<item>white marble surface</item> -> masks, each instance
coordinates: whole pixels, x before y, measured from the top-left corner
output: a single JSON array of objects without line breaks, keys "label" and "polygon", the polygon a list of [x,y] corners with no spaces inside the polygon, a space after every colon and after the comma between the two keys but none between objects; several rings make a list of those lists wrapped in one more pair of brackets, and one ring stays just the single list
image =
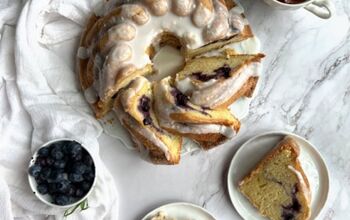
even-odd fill
[{"label": "white marble surface", "polygon": [[112,173],[120,193],[120,220],[139,219],[153,208],[170,202],[183,201],[197,204],[209,210],[217,219],[230,220],[240,218],[231,204],[227,191],[226,178],[229,163],[239,146],[250,137],[265,131],[278,130],[290,131],[305,137],[313,143],[323,155],[330,171],[331,185],[328,202],[319,219],[348,219],[350,207],[350,74],[350,0],[335,0],[337,12],[330,20],[322,20],[303,10],[293,11],[275,11],[261,1],[251,0],[241,0],[255,33],[260,37],[263,49],[267,56],[260,91],[252,104],[249,116],[244,120],[239,136],[229,143],[208,152],[199,152],[183,157],[179,166],[156,166],[141,160],[138,153],[127,149],[117,140],[104,135],[100,138],[101,156]]}]

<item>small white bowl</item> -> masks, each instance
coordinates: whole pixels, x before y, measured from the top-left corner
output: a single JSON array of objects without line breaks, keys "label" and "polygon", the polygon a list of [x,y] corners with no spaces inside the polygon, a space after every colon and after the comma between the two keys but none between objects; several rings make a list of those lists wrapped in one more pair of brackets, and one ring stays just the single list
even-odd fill
[{"label": "small white bowl", "polygon": [[38,152],[41,148],[46,147],[56,142],[63,141],[74,141],[80,144],[81,144],[82,148],[86,150],[91,157],[92,159],[95,170],[95,177],[92,184],[90,189],[89,190],[85,195],[85,196],[73,203],[66,205],[62,206],[55,204],[51,203],[51,196],[47,194],[45,195],[40,194],[37,190],[37,185],[35,178],[33,177],[28,173],[28,178],[31,189],[37,198],[44,203],[52,207],[66,209],[73,207],[77,205],[86,199],[91,193],[96,183],[97,171],[94,159],[90,151],[80,142],[76,140],[68,138],[62,138],[58,139],[55,139],[48,142],[44,144],[35,151],[31,159],[29,164],[28,169],[34,164],[38,155]]}]

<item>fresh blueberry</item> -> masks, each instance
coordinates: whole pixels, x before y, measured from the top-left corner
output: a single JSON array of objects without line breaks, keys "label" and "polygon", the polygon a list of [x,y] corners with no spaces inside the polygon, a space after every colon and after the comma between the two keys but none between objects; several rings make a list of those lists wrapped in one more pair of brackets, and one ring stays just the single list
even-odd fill
[{"label": "fresh blueberry", "polygon": [[85,170],[85,173],[89,173],[94,172],[94,167],[92,166],[87,166]]},{"label": "fresh blueberry", "polygon": [[76,191],[76,187],[74,185],[70,184],[68,187],[66,194],[70,196],[74,196]]},{"label": "fresh blueberry", "polygon": [[63,152],[62,151],[60,146],[58,145],[54,145],[52,148],[50,153],[51,157],[57,160],[59,160],[63,158],[64,156]]},{"label": "fresh blueberry", "polygon": [[62,148],[62,152],[63,150],[64,154],[69,154],[70,148],[70,143],[72,143],[72,141],[63,141],[61,142]]},{"label": "fresh blueberry", "polygon": [[72,171],[72,173],[78,174],[82,174],[86,172],[87,168],[88,167],[84,164],[80,162],[73,164]]},{"label": "fresh blueberry", "polygon": [[89,154],[85,154],[87,155],[84,155],[83,159],[83,163],[88,166],[92,166],[93,165],[93,161],[90,155]]},{"label": "fresh blueberry", "polygon": [[73,158],[72,156],[73,160],[77,161],[81,161],[83,158],[83,153],[81,152],[79,153],[77,153]]},{"label": "fresh blueberry", "polygon": [[51,157],[47,157],[46,160],[47,167],[48,166],[52,166],[54,164],[55,160]]},{"label": "fresh blueberry", "polygon": [[47,157],[49,155],[50,151],[48,147],[42,147],[44,148],[40,148],[38,152],[38,155],[42,157]]},{"label": "fresh blueberry", "polygon": [[48,185],[46,184],[39,184],[37,187],[37,189],[39,193],[44,195],[48,193]]},{"label": "fresh blueberry", "polygon": [[70,173],[68,177],[68,179],[72,182],[79,182],[83,181],[83,176],[81,174],[71,173]]},{"label": "fresh blueberry", "polygon": [[32,165],[29,169],[29,171],[28,171],[30,175],[34,177],[38,177],[42,169],[42,167],[40,165],[36,164]]},{"label": "fresh blueberry", "polygon": [[75,193],[75,197],[80,198],[82,198],[84,195],[84,191],[83,190],[78,188]]},{"label": "fresh blueberry", "polygon": [[66,164],[65,160],[56,160],[53,165],[53,167],[61,169],[64,169]]},{"label": "fresh blueberry", "polygon": [[69,197],[65,195],[57,195],[55,198],[54,203],[58,205],[62,205],[63,206],[69,204]]},{"label": "fresh blueberry", "polygon": [[64,179],[56,183],[56,188],[58,192],[62,193],[66,193],[68,190],[70,184],[71,183],[67,180]]},{"label": "fresh blueberry", "polygon": [[93,181],[95,177],[95,174],[92,172],[86,172],[88,173],[84,173],[83,176],[85,180],[89,181]]},{"label": "fresh blueberry", "polygon": [[84,192],[88,192],[90,190],[92,183],[87,181],[83,181],[81,184],[81,188]]},{"label": "fresh blueberry", "polygon": [[48,187],[49,194],[53,195],[53,194],[57,193],[57,188],[56,183],[50,183],[49,182]]},{"label": "fresh blueberry", "polygon": [[43,167],[45,167],[47,165],[46,160],[46,158],[42,156],[40,156],[36,158],[35,163]]},{"label": "fresh blueberry", "polygon": [[48,180],[50,182],[58,182],[64,179],[64,175],[63,170],[57,169],[52,171],[50,176]]},{"label": "fresh blueberry", "polygon": [[40,173],[40,178],[44,180],[48,180],[50,177],[52,171],[51,168],[47,167],[44,167]]},{"label": "fresh blueberry", "polygon": [[39,184],[46,183],[46,180],[41,177],[41,175],[40,175],[36,177],[35,176],[35,180],[37,184]]},{"label": "fresh blueberry", "polygon": [[70,154],[72,158],[74,158],[82,152],[82,148],[80,144],[76,142],[71,142],[70,145],[69,154]]}]

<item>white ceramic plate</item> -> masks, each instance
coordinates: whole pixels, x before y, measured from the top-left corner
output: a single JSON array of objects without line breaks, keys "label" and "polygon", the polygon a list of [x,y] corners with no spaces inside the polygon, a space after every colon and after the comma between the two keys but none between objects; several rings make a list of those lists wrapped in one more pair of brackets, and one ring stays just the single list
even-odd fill
[{"label": "white ceramic plate", "polygon": [[182,203],[171,203],[157,208],[152,211],[145,216],[142,220],[149,220],[154,216],[161,211],[165,212],[166,213],[168,217],[174,218],[177,220],[215,220],[215,219],[211,214],[201,207],[190,203],[186,203],[180,202]]},{"label": "white ceramic plate", "polygon": [[300,147],[300,161],[309,181],[312,195],[311,208],[312,211],[310,219],[315,219],[320,213],[327,200],[329,189],[329,177],[326,165],[320,154],[312,144],[300,136],[286,132],[268,132],[254,137],[244,143],[236,153],[233,158],[230,165],[228,175],[228,188],[230,197],[233,204],[238,213],[245,219],[268,219],[261,216],[258,212],[240,192],[237,187],[240,180],[252,170],[261,159],[281,140],[287,135],[293,137],[298,143]]}]

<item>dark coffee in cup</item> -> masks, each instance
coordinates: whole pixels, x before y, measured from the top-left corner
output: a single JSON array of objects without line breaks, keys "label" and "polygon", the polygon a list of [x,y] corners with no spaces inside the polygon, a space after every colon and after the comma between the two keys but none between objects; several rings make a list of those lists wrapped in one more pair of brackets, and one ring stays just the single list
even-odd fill
[{"label": "dark coffee in cup", "polygon": [[305,2],[305,0],[277,0],[283,3],[290,4],[297,4]]}]

